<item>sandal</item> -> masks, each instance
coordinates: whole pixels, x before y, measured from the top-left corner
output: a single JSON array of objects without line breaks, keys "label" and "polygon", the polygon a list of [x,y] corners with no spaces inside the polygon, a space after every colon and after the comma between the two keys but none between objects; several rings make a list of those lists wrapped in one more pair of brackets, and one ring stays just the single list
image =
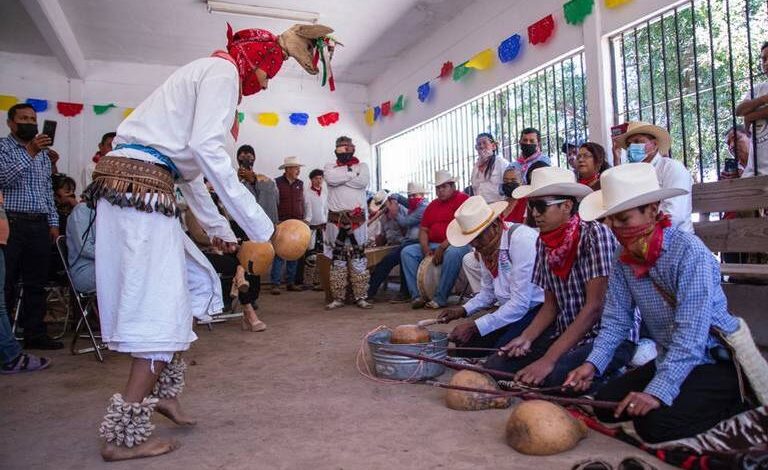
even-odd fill
[{"label": "sandal", "polygon": [[26,353],[21,353],[16,359],[4,365],[0,369],[0,374],[8,375],[25,372],[31,372],[47,368],[51,363],[50,359],[42,357],[38,357],[34,355]]},{"label": "sandal", "polygon": [[651,465],[645,461],[637,457],[627,457],[620,462],[617,468],[619,470],[657,470],[657,468]]},{"label": "sandal", "polygon": [[571,470],[613,470],[613,467],[608,463],[602,460],[596,459],[590,459],[579,462],[572,467]]}]

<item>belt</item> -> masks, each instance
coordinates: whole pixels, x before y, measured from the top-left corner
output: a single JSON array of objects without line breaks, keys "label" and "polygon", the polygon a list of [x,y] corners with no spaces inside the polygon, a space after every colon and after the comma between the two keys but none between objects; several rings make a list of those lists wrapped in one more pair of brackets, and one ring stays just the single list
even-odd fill
[{"label": "belt", "polygon": [[11,212],[9,211],[5,213],[9,219],[25,220],[30,221],[47,221],[48,215],[47,213],[40,213],[18,212]]},{"label": "belt", "polygon": [[168,168],[175,179],[180,178],[180,173],[178,169],[170,158],[152,147],[139,144],[129,143],[131,144],[119,144],[113,149],[118,150],[126,148],[129,149],[137,150],[152,156],[160,162],[164,166]]}]

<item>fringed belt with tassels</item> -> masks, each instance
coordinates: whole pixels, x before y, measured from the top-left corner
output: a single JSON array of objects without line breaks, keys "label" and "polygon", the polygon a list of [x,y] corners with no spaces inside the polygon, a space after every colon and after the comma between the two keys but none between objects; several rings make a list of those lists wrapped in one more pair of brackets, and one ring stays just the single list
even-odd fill
[{"label": "fringed belt with tassels", "polygon": [[122,207],[133,207],[140,211],[149,213],[158,212],[169,217],[179,217],[180,212],[176,205],[176,201],[174,193],[174,179],[170,171],[163,166],[148,162],[128,158],[106,156],[101,158],[97,164],[93,173],[93,181],[86,190],[86,198],[94,207],[100,198],[106,199],[110,204]]}]

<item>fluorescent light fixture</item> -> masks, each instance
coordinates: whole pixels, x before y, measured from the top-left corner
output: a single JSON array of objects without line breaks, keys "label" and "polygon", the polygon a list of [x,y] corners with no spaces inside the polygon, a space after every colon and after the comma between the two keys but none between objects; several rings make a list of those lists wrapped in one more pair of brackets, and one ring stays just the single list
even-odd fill
[{"label": "fluorescent light fixture", "polygon": [[317,23],[319,17],[319,13],[267,7],[242,4],[213,0],[207,0],[207,9],[209,13],[240,15],[272,19],[290,20],[294,21],[312,23]]}]

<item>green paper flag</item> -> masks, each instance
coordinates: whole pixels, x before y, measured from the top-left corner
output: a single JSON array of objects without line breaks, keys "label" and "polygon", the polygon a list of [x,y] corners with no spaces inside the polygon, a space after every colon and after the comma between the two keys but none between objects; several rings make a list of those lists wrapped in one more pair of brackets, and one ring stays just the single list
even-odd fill
[{"label": "green paper flag", "polygon": [[244,112],[238,112],[237,115],[238,123],[242,123],[244,121],[245,117],[245,116]]},{"label": "green paper flag", "polygon": [[565,19],[568,24],[575,25],[581,24],[592,11],[594,3],[594,0],[570,0],[563,5]]},{"label": "green paper flag", "polygon": [[393,106],[393,111],[398,112],[403,110],[405,106],[405,99],[403,94],[399,95],[394,105]]},{"label": "green paper flag", "polygon": [[117,107],[116,106],[116,105],[112,103],[105,105],[93,105],[93,110],[95,114],[100,115],[104,114],[105,113],[111,108]]},{"label": "green paper flag", "polygon": [[471,73],[472,69],[466,66],[466,61],[453,69],[453,74],[452,79],[457,82],[470,73]]}]

